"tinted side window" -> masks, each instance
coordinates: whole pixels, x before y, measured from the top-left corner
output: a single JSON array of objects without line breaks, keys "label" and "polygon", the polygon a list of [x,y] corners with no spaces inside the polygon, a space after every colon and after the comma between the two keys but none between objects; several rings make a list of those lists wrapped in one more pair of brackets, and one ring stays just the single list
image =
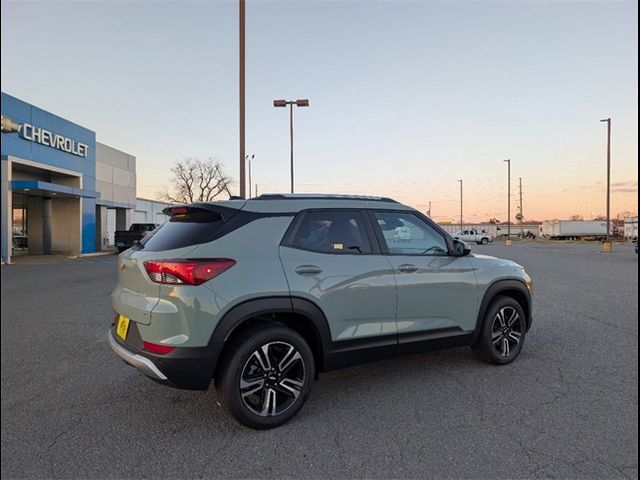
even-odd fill
[{"label": "tinted side window", "polygon": [[294,237],[291,242],[291,246],[323,253],[345,253],[350,254],[371,253],[371,247],[364,224],[364,219],[358,211],[310,211],[305,213]]},{"label": "tinted side window", "polygon": [[448,248],[444,237],[427,223],[415,214],[400,212],[376,212],[375,215],[382,231],[385,242],[390,253],[395,254],[412,254],[435,255],[444,255],[448,254]]}]

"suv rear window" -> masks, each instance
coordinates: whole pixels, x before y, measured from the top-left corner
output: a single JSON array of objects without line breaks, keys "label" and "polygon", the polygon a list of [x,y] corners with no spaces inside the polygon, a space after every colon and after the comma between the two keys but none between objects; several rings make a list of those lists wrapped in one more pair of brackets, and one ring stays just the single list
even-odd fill
[{"label": "suv rear window", "polygon": [[160,251],[174,249],[208,242],[214,239],[219,230],[225,222],[222,212],[197,208],[189,208],[187,213],[174,215],[152,234],[145,237],[140,243],[143,247],[145,251]]}]

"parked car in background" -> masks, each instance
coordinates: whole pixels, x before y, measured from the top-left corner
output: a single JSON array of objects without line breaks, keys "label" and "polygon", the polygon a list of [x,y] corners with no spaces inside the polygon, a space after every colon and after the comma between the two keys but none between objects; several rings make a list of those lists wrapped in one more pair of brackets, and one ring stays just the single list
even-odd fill
[{"label": "parked car in background", "polygon": [[24,231],[17,228],[13,228],[12,233],[12,244],[14,249],[18,249],[22,250],[28,248],[28,236]]},{"label": "parked car in background", "polygon": [[529,230],[525,230],[520,232],[519,231],[518,237],[524,239],[535,239],[536,237],[536,235],[532,232]]},{"label": "parked car in background", "polygon": [[475,242],[475,243],[485,245],[493,241],[493,236],[485,231],[480,231],[473,229],[468,229],[466,230],[461,230],[453,234],[453,237],[468,243]]},{"label": "parked car in background", "polygon": [[133,246],[136,241],[139,241],[155,229],[160,225],[153,223],[132,223],[128,230],[119,230],[115,232],[115,239],[114,243],[118,251],[121,252]]},{"label": "parked car in background", "polygon": [[510,261],[472,253],[467,243],[455,239],[421,212],[387,198],[319,195],[264,195],[254,198],[169,207],[165,211],[171,218],[152,234],[118,257],[118,283],[111,296],[116,315],[107,336],[111,347],[120,358],[157,382],[188,389],[207,389],[213,377],[221,404],[242,424],[259,429],[275,428],[295,416],[307,399],[318,373],[365,362],[446,347],[471,346],[484,361],[502,366],[518,358],[531,325],[532,280],[522,266]]}]

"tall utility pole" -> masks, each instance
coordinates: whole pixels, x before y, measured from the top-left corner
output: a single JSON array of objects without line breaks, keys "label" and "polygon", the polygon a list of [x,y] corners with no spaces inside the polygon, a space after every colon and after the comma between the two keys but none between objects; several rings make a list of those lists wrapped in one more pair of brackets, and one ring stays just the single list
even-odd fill
[{"label": "tall utility pole", "polygon": [[290,106],[290,172],[291,190],[291,194],[295,193],[294,192],[294,132],[293,121],[294,121],[293,114],[294,116],[293,109],[293,102],[288,106]]},{"label": "tall utility pole", "polygon": [[606,207],[607,229],[605,237],[606,246],[604,247],[605,251],[610,251],[611,244],[609,244],[610,238],[609,239],[610,225],[610,152],[611,130],[611,118],[607,118],[599,121],[607,123],[607,174]]},{"label": "tall utility pole", "polygon": [[431,217],[431,201],[429,201],[428,208],[428,215],[430,219]]},{"label": "tall utility pole", "polygon": [[462,231],[463,227],[463,180],[459,178],[458,182],[460,183],[460,228]]},{"label": "tall utility pole", "polygon": [[239,181],[240,190],[239,195],[244,198],[246,194],[245,175],[245,164],[246,160],[245,155],[245,0],[239,0],[239,151],[240,162]]},{"label": "tall utility pole", "polygon": [[511,195],[510,194],[510,163],[511,161],[512,160],[508,159],[503,161],[508,164],[508,206],[507,204],[508,209],[507,230],[507,238],[506,245],[511,245],[511,240],[510,229],[511,225],[510,206]]},{"label": "tall utility pole", "polygon": [[519,208],[520,220],[519,220],[521,228],[521,236],[525,235],[524,234],[523,229],[523,222],[524,216],[523,216],[522,195],[522,177],[519,177]]}]

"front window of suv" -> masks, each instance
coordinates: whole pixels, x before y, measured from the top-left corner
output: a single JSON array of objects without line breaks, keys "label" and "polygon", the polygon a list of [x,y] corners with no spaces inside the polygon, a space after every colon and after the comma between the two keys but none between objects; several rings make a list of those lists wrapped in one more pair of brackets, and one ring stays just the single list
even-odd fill
[{"label": "front window of suv", "polygon": [[385,242],[390,254],[419,255],[448,255],[448,248],[444,237],[421,218],[412,213],[400,212],[388,212],[376,212],[375,216],[382,231]]},{"label": "front window of suv", "polygon": [[350,254],[371,253],[371,247],[362,215],[356,211],[343,210],[339,211],[306,211],[290,243],[294,247],[324,253]]}]

